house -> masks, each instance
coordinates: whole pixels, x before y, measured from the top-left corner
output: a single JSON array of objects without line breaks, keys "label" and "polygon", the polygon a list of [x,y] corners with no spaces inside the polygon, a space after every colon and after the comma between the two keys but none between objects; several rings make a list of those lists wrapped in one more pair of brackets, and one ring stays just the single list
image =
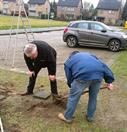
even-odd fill
[{"label": "house", "polygon": [[97,20],[101,21],[108,24],[114,24],[120,19],[121,15],[121,9],[122,5],[121,0],[100,0],[97,7]]},{"label": "house", "polygon": [[0,15],[2,13],[3,7],[3,0],[0,0]]},{"label": "house", "polygon": [[5,14],[12,15],[14,11],[14,10],[16,7],[16,0],[3,0],[3,14]]},{"label": "house", "polygon": [[29,16],[36,16],[36,17],[40,16],[41,17],[43,15],[48,15],[50,11],[50,5],[49,0],[29,0],[28,5],[28,10]]},{"label": "house", "polygon": [[61,19],[72,20],[76,20],[80,18],[81,18],[82,12],[83,7],[82,0],[59,0],[57,6],[57,17]]},{"label": "house", "polygon": [[[17,2],[17,0],[3,0],[3,12],[2,10],[3,14],[9,15],[13,15],[13,14],[15,10],[15,15],[18,15],[19,13],[19,6],[20,6]],[[24,7],[26,11],[26,14],[28,14],[28,5],[26,4],[24,4]],[[23,8],[21,8],[21,15],[25,15]],[[21,0],[21,2],[22,2],[22,1]],[[22,7],[22,6],[21,5],[21,7]]]}]

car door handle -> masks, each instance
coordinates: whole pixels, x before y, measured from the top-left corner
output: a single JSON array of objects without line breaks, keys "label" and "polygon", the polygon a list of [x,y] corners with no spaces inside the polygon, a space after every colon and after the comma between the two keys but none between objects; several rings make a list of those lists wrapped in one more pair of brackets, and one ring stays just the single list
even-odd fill
[{"label": "car door handle", "polygon": [[78,32],[79,32],[79,30],[75,30]]}]

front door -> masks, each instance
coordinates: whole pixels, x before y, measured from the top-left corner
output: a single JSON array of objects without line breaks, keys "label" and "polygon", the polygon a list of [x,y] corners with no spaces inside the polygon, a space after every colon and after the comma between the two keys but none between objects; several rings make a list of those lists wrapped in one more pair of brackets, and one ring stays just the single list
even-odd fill
[{"label": "front door", "polygon": [[[93,44],[100,46],[103,46],[108,42],[109,38],[108,40],[108,35],[106,29],[101,25],[97,23],[91,23],[90,27],[91,29],[91,34],[89,38],[90,39],[90,43]],[[104,31],[106,32],[103,32]]]},{"label": "front door", "polygon": [[87,22],[80,22],[82,23],[78,23],[77,28],[78,33],[79,43],[84,43],[82,42],[88,43],[89,39],[89,36],[91,32],[88,30],[89,26]]}]

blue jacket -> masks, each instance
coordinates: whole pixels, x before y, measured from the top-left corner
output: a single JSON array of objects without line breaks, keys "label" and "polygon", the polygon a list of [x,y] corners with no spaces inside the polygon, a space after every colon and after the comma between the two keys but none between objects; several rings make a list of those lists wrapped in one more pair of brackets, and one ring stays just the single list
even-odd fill
[{"label": "blue jacket", "polygon": [[83,52],[79,52],[79,53],[73,55],[69,57],[65,63],[64,64],[65,73],[67,78],[67,83],[70,88],[70,86],[71,84],[74,79],[87,80],[98,80],[102,81],[102,79],[104,79],[106,83],[112,83],[114,81],[114,77],[112,72],[106,64],[105,64],[95,56],[91,54]]}]

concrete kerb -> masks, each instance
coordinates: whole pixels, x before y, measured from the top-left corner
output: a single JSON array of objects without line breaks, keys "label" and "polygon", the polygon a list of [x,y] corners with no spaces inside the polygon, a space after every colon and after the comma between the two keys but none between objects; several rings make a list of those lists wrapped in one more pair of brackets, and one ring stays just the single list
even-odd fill
[{"label": "concrete kerb", "polygon": [[[33,33],[37,33],[48,32],[57,31],[61,31],[65,28],[63,27],[51,27],[47,28],[31,28],[31,31],[30,30],[26,32],[29,33],[30,33],[32,30]],[[10,32],[11,30],[0,30],[0,34],[1,36],[4,35],[2,36],[6,35],[10,35]],[[23,29],[19,29],[18,32],[18,34],[24,34],[25,32],[25,30]],[[12,30],[11,36],[12,35],[15,35],[17,31],[17,29],[16,29]]]}]

